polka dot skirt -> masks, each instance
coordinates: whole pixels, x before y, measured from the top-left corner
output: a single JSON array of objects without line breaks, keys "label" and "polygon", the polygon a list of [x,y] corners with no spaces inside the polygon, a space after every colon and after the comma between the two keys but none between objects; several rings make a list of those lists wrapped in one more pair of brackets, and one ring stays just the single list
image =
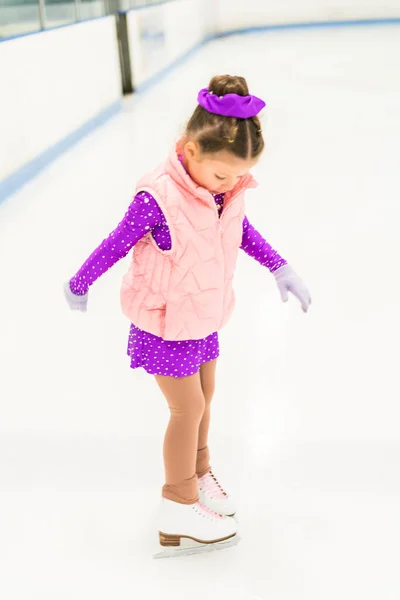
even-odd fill
[{"label": "polka dot skirt", "polygon": [[170,376],[180,378],[193,375],[199,371],[201,365],[219,357],[219,345],[218,334],[214,333],[204,339],[176,342],[167,341],[139,329],[131,324],[128,343],[128,354],[131,360],[131,369],[142,368],[148,373],[154,375]]}]

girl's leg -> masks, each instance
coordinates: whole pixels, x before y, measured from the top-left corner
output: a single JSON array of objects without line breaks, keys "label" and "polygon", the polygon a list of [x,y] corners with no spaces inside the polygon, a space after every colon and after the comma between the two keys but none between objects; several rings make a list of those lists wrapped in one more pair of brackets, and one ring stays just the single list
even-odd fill
[{"label": "girl's leg", "polygon": [[180,379],[170,377],[156,376],[156,380],[168,403],[171,414],[170,421],[166,432],[164,444],[164,458],[166,483],[163,488],[163,497],[183,504],[191,504],[198,501],[198,482],[196,474],[196,463],[198,446],[199,426],[204,413],[205,405],[205,400],[201,384],[200,373]]},{"label": "girl's leg", "polygon": [[201,385],[205,401],[205,410],[200,424],[199,431],[198,450],[197,457],[196,472],[199,478],[210,471],[208,441],[208,437],[210,422],[210,407],[215,388],[215,377],[217,360],[212,361],[201,365],[200,372],[200,377]]}]

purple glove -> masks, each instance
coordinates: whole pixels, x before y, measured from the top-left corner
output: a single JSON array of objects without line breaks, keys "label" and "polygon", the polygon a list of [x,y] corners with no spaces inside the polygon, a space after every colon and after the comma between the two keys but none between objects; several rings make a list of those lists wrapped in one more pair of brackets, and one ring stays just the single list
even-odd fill
[{"label": "purple glove", "polygon": [[78,295],[73,293],[70,288],[70,283],[66,282],[64,285],[64,291],[65,297],[71,310],[78,310],[82,312],[87,312],[88,294],[87,292],[85,295]]},{"label": "purple glove", "polygon": [[276,279],[283,303],[288,301],[288,292],[290,292],[299,299],[304,312],[307,312],[311,302],[311,297],[307,288],[302,280],[289,265],[284,265],[273,273]]}]

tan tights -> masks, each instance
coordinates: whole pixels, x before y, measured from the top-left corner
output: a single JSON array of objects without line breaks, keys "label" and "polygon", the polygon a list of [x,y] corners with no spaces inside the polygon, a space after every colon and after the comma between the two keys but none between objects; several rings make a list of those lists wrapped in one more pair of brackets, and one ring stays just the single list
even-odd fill
[{"label": "tan tights", "polygon": [[208,445],[208,436],[210,421],[210,405],[214,393],[215,383],[216,360],[201,365],[199,374],[179,379],[171,377],[156,376],[156,380],[168,403],[171,415],[164,442],[165,484],[163,488],[163,497],[173,501],[185,504],[195,503],[198,499],[198,478],[210,470]]}]

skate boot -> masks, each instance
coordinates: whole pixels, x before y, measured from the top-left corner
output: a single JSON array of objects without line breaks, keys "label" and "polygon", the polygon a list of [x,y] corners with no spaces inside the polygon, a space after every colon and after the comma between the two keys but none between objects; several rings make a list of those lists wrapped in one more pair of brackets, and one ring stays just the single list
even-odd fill
[{"label": "skate boot", "polygon": [[200,503],[215,512],[225,516],[232,517],[236,514],[236,510],[232,500],[225,491],[212,472],[208,472],[203,477],[199,478],[199,499]]},{"label": "skate boot", "polygon": [[189,505],[181,504],[163,498],[159,524],[159,534],[160,544],[165,550],[153,558],[164,558],[175,556],[193,554],[227,548],[237,544],[239,540],[237,533],[237,524],[234,520],[215,513],[198,503]]}]

